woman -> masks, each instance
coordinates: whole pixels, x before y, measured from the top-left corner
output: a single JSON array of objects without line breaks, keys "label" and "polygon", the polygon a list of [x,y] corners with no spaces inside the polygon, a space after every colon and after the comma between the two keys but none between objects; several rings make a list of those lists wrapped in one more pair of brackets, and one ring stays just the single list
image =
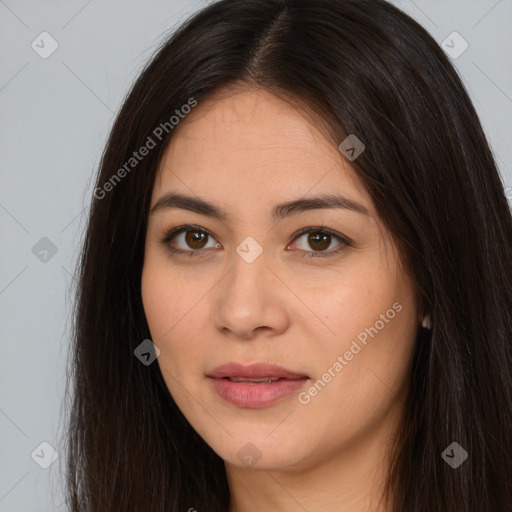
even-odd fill
[{"label": "woman", "polygon": [[219,0],[196,14],[165,42],[139,77],[119,112],[102,158],[81,257],[73,355],[73,400],[70,417],[68,498],[73,511],[340,511],[447,512],[512,510],[512,262],[512,218],[497,168],[474,108],[448,58],[423,28],[392,5],[380,0]]}]

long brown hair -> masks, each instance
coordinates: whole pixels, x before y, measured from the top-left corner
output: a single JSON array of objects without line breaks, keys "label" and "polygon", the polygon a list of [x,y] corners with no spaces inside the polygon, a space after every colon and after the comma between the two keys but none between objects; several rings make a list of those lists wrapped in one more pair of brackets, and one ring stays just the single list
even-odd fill
[{"label": "long brown hair", "polygon": [[[415,21],[384,0],[220,0],[196,13],[165,41],[137,79],[118,114],[102,158],[79,261],[69,376],[69,415],[67,473],[67,499],[72,512],[150,511],[155,512],[201,511],[227,512],[229,493],[223,461],[191,427],[170,396],[157,364],[145,366],[134,356],[134,349],[150,335],[143,309],[140,288],[148,210],[157,167],[164,148],[172,139],[171,117],[192,99],[199,103],[215,90],[231,84],[252,84],[298,101],[325,123],[335,145],[354,133],[367,148],[352,165],[372,198],[377,211],[394,238],[426,312],[431,313],[433,330],[419,329],[410,373],[411,383],[389,473],[387,492],[395,512],[511,512],[512,506],[512,216],[492,154],[478,118],[460,78],[434,39]],[[456,470],[444,461],[441,453],[454,441],[468,452],[468,457]],[[142,159],[130,160],[147,143],[150,136],[156,145]]]}]

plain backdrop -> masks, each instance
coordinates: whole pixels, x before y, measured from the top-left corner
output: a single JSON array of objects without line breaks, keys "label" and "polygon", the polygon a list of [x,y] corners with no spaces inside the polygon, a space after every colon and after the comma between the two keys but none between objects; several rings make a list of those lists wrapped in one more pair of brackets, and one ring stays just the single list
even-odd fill
[{"label": "plain backdrop", "polygon": [[[0,0],[0,165],[1,173],[0,206],[1,245],[0,286],[1,335],[0,373],[0,512],[60,512],[66,510],[61,485],[65,459],[58,449],[62,427],[62,407],[70,324],[72,276],[92,190],[92,180],[115,114],[127,90],[158,43],[188,15],[207,4],[198,0]],[[405,0],[393,2],[421,23],[441,45],[448,38],[453,60],[476,107],[491,144],[512,204],[512,58],[512,0]]]}]

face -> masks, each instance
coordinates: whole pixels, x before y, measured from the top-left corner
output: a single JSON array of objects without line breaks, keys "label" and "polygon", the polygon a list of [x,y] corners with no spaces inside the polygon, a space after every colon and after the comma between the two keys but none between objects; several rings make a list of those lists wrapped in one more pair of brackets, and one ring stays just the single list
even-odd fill
[{"label": "face", "polygon": [[[398,250],[379,221],[370,198],[342,153],[323,136],[316,124],[299,109],[265,91],[256,89],[215,96],[201,103],[180,122],[163,157],[154,185],[148,224],[142,280],[143,303],[153,342],[161,350],[157,363],[173,398],[191,425],[226,463],[234,466],[302,469],[365,443],[371,436],[388,428],[398,416],[407,384],[407,371],[419,322],[413,287],[400,266]],[[338,200],[326,204],[307,200],[336,195]],[[267,377],[267,382],[254,382],[256,377]],[[191,198],[178,202],[176,194]],[[231,362],[242,366],[225,368]]]}]

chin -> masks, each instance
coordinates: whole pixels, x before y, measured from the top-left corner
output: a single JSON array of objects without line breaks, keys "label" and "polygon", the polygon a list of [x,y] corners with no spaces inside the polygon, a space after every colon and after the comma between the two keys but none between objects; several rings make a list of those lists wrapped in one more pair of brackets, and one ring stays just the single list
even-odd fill
[{"label": "chin", "polygon": [[251,439],[245,436],[243,438],[237,437],[230,440],[230,445],[214,446],[210,445],[219,456],[228,464],[241,468],[264,470],[269,471],[298,468],[307,456],[307,454],[297,450],[302,444],[297,439],[296,443],[290,441],[289,445],[283,445],[282,440],[273,440],[265,439],[266,433],[257,438]]}]

